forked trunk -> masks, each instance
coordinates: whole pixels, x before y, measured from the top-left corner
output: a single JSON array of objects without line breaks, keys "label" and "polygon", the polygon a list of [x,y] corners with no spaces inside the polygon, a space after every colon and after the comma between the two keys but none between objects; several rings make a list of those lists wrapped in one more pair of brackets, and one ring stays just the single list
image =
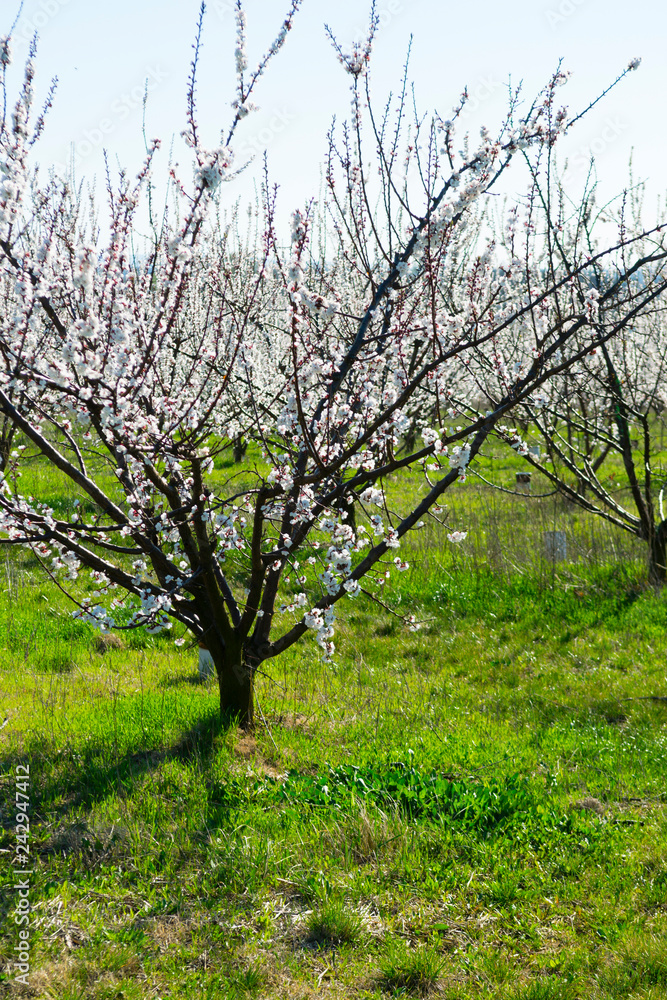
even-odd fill
[{"label": "forked trunk", "polygon": [[234,644],[229,643],[218,651],[211,648],[212,659],[215,665],[219,683],[221,720],[226,723],[235,722],[244,729],[252,728],[254,717],[254,681],[253,672],[246,661],[242,641]]}]

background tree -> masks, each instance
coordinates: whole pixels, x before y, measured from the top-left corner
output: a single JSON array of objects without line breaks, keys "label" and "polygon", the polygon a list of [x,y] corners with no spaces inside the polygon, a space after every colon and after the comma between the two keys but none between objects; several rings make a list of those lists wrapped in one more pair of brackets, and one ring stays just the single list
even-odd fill
[{"label": "background tree", "polygon": [[[667,404],[667,328],[664,301],[658,297],[647,307],[644,301],[645,290],[665,282],[661,242],[649,238],[633,263],[630,280],[626,258],[613,265],[598,258],[597,227],[612,223],[620,234],[641,230],[642,185],[632,185],[618,200],[619,205],[595,209],[595,184],[586,191],[582,200],[568,211],[563,183],[556,181],[559,221],[553,232],[553,245],[568,269],[573,271],[574,247],[583,245],[590,255],[590,264],[571,284],[569,304],[559,300],[562,312],[594,307],[599,329],[618,328],[615,336],[585,352],[578,364],[557,374],[539,397],[522,402],[513,415],[521,427],[498,424],[494,434],[517,451],[569,501],[634,535],[646,544],[650,580],[660,585],[667,579],[667,528],[663,500],[667,471],[661,456],[664,440],[663,413]],[[540,442],[540,455],[529,453],[521,437],[528,432]],[[583,350],[588,334],[582,331],[575,336]],[[496,387],[496,396],[503,392],[500,382]]]},{"label": "background tree", "polygon": [[[506,119],[495,137],[483,129],[478,146],[455,153],[456,124],[466,97],[449,118],[407,119],[405,89],[379,120],[373,115],[367,72],[376,19],[365,42],[346,54],[333,42],[352,87],[350,122],[330,136],[325,199],[294,213],[288,245],[283,245],[276,224],[276,195],[265,182],[262,226],[252,247],[215,225],[216,209],[234,169],[232,143],[238,124],[250,110],[249,97],[270,56],[281,47],[298,4],[295,0],[276,41],[253,75],[246,75],[244,12],[237,3],[237,90],[232,123],[217,149],[202,148],[194,109],[198,41],[189,85],[186,139],[194,154],[194,179],[188,184],[173,173],[171,206],[147,246],[141,243],[139,210],[159,145],[153,142],[136,182],[122,174],[108,190],[109,236],[103,239],[94,221],[56,178],[41,186],[29,169],[32,61],[11,117],[2,120],[0,206],[1,271],[21,288],[13,312],[0,317],[2,355],[0,407],[26,445],[72,486],[80,504],[71,516],[57,516],[46,498],[21,493],[22,458],[10,459],[0,494],[0,530],[6,543],[27,546],[78,605],[78,614],[101,627],[172,627],[207,645],[216,666],[222,713],[251,724],[256,668],[312,631],[326,658],[332,657],[336,605],[343,597],[378,596],[389,574],[408,568],[399,554],[400,542],[464,475],[469,464],[505,413],[545,392],[545,387],[618,335],[662,293],[662,281],[636,283],[637,257],[653,239],[655,261],[667,254],[657,233],[625,231],[594,254],[575,244],[565,260],[550,240],[558,219],[533,182],[526,228],[509,212],[507,254],[480,221],[485,198],[517,155],[526,158],[535,177],[569,122],[557,103],[560,69],[526,111],[513,94]],[[423,470],[423,482],[404,510],[394,511],[385,489],[391,477],[410,466]],[[607,293],[583,291],[592,263],[614,272],[618,309],[610,321],[598,308]],[[239,434],[261,449],[244,478],[219,466]],[[455,393],[463,399],[494,398],[493,408],[449,428]],[[67,582],[84,570],[98,583],[97,597],[84,600]],[[420,442],[398,453],[418,407],[425,407]],[[531,255],[537,246],[546,264],[536,265]],[[366,134],[374,150],[369,172]]]}]

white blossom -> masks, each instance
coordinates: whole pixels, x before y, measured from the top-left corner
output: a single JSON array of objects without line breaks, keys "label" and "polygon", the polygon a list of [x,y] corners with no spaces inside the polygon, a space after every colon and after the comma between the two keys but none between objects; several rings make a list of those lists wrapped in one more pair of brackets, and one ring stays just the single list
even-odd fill
[{"label": "white blossom", "polygon": [[459,544],[464,541],[467,536],[468,532],[464,531],[456,530],[447,534],[447,538],[450,543]]}]

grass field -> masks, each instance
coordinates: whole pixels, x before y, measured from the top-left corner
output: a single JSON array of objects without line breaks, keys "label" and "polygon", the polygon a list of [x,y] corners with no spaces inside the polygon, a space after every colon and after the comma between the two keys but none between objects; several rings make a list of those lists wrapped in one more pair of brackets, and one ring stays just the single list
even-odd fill
[{"label": "grass field", "polygon": [[[3,798],[2,850],[14,851],[14,799],[15,765],[30,765],[31,933],[30,986],[17,985],[9,966],[17,940],[15,875],[3,865],[1,996],[106,1000],[191,997],[269,998],[422,996],[546,1000],[667,997],[667,597],[647,587],[642,547],[552,498],[529,500],[492,493],[471,480],[449,496],[448,526],[470,531],[462,546],[449,546],[442,530],[429,524],[401,549],[412,566],[384,596],[394,609],[425,621],[418,633],[362,598],[348,602],[337,629],[337,663],[323,665],[313,641],[264,666],[258,685],[258,724],[253,734],[220,730],[216,688],[198,683],[195,651],[139,631],[106,640],[71,618],[69,607],[24,554],[6,552],[0,622],[1,742]],[[544,556],[543,531],[566,530],[569,559],[556,564]]]}]

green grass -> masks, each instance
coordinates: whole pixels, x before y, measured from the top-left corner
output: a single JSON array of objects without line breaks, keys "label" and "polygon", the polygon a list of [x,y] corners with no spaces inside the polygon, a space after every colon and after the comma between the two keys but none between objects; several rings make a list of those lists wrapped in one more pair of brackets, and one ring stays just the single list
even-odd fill
[{"label": "green grass", "polygon": [[[471,532],[461,548],[443,543],[442,530],[429,523],[402,547],[413,568],[386,587],[382,597],[400,614],[414,614],[425,623],[417,633],[363,598],[348,602],[337,624],[337,662],[327,667],[310,639],[264,667],[258,680],[259,724],[251,736],[219,728],[216,687],[197,683],[196,653],[140,631],[110,644],[70,617],[69,608],[24,555],[7,555],[0,609],[0,654],[2,791],[9,802],[16,763],[30,763],[32,877],[31,997],[99,1000],[202,997],[261,998],[423,996],[520,1000],[613,1000],[667,997],[667,701],[666,652],[667,597],[646,586],[642,548],[552,501],[500,498],[469,484],[452,494],[447,525]],[[16,942],[14,875],[3,869],[1,960],[7,964]],[[554,565],[545,558],[540,535],[555,526],[567,531],[570,560]],[[11,811],[3,810],[2,850],[15,843]],[[22,996],[5,964],[0,996]],[[394,485],[396,507],[407,501],[408,478]]]},{"label": "green grass", "polygon": [[362,921],[357,913],[347,908],[343,902],[339,900],[325,899],[311,914],[307,921],[307,927],[315,944],[325,947],[331,947],[353,943],[360,938],[362,929]]},{"label": "green grass", "polygon": [[409,950],[402,941],[400,944],[392,944],[380,962],[381,977],[380,981],[383,991],[392,996],[427,996],[437,983],[444,961],[435,948],[421,947]]}]

